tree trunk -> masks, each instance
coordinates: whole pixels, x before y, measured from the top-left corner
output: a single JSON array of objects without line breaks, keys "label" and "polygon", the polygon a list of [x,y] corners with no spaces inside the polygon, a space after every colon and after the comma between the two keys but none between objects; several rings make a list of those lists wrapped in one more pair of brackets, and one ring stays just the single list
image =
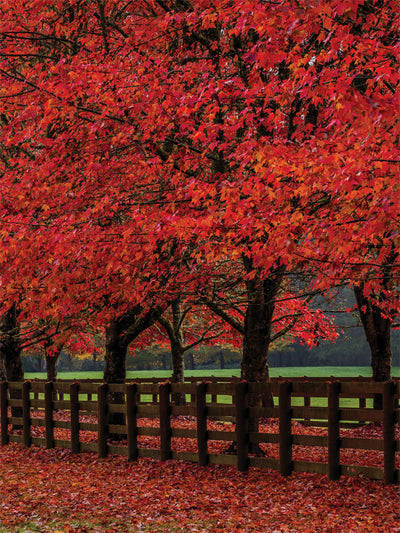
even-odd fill
[{"label": "tree trunk", "polygon": [[65,342],[55,341],[53,339],[49,339],[49,340],[45,345],[46,364],[47,380],[50,381],[56,381],[57,377],[57,370],[56,365],[61,353],[64,343]]},{"label": "tree trunk", "polygon": [[[389,319],[383,316],[379,308],[372,304],[370,300],[363,295],[363,284],[357,287],[353,287],[361,320],[367,340],[370,346],[371,356],[372,378],[374,382],[383,382],[391,379],[391,361],[392,357],[391,344],[391,323]],[[374,395],[374,409],[382,409],[382,405],[383,399],[381,394]]]},{"label": "tree trunk", "polygon": [[[269,370],[267,362],[268,352],[271,339],[273,313],[275,309],[275,298],[280,286],[284,272],[283,268],[277,267],[265,281],[261,279],[256,275],[253,279],[246,281],[247,299],[247,306],[244,323],[243,346],[243,350],[241,368],[241,379],[252,382],[264,382],[269,380]],[[248,258],[244,258],[243,261],[247,271],[250,272],[253,270],[252,263]]]},{"label": "tree trunk", "polygon": [[46,363],[47,381],[56,381],[57,377],[57,370],[56,365],[58,357],[56,356],[46,356]]},{"label": "tree trunk", "polygon": [[5,381],[7,380],[6,371],[3,359],[1,356],[0,361],[0,381]]},{"label": "tree trunk", "polygon": [[[103,377],[106,383],[124,383],[126,375],[126,357],[128,345],[123,336],[124,332],[118,320],[112,320],[105,329],[106,337],[106,341],[105,346],[106,350],[105,357],[105,365]],[[108,424],[123,425],[125,422],[125,417],[123,413],[108,413]],[[111,393],[108,397],[108,401],[115,403],[123,403],[123,393]],[[115,439],[121,438],[121,435],[111,434],[110,437]]]},{"label": "tree trunk", "polygon": [[[184,383],[184,354],[183,343],[179,342],[171,342],[172,363],[173,369],[172,379],[173,383]],[[177,405],[186,405],[186,399],[185,394],[181,393],[174,393],[173,396],[173,402]]]},{"label": "tree trunk", "polygon": [[111,320],[105,329],[106,337],[106,347],[105,364],[103,378],[106,383],[124,383],[126,376],[126,355],[129,344],[136,338],[146,329],[153,325],[159,318],[162,313],[162,309],[158,307],[152,308],[144,315],[141,314],[142,309],[138,306],[119,317]]},{"label": "tree trunk", "polygon": [[[182,327],[183,318],[181,308],[181,300],[179,296],[171,302],[172,316],[172,322],[165,317],[161,316],[160,315],[159,322],[165,330],[168,336],[170,341],[172,360],[172,383],[184,383],[184,356],[186,349],[184,345],[184,339]],[[185,405],[186,401],[185,394],[179,393],[174,393],[172,398],[175,405]]]},{"label": "tree trunk", "polygon": [[[5,369],[6,377],[9,382],[16,381],[24,381],[24,371],[21,358],[20,330],[17,318],[17,310],[15,304],[2,316],[0,323],[0,344],[1,358]],[[22,407],[15,406],[11,408],[12,417],[18,418],[22,418]],[[11,391],[10,399],[22,399],[22,391]],[[22,426],[18,424],[14,424],[13,429],[20,429]]]},{"label": "tree trunk", "polygon": [[[257,274],[253,279],[246,281],[247,299],[247,306],[244,324],[243,347],[241,369],[241,379],[251,382],[269,382],[269,370],[267,362],[268,352],[271,339],[273,312],[275,308],[275,298],[281,284],[285,268],[278,266],[267,279],[262,280]],[[274,403],[272,394],[267,395],[248,395],[249,407],[264,406],[273,407]],[[249,432],[258,431],[259,427],[259,418],[249,418]],[[253,265],[250,259],[244,257],[243,262],[247,272],[253,271]],[[262,453],[258,445],[251,445],[249,449],[251,453],[260,454]]]},{"label": "tree trunk", "polygon": [[268,381],[269,376],[267,360],[270,338],[270,334],[271,326],[268,314],[269,310],[265,304],[264,300],[264,296],[262,288],[254,283],[252,288],[248,290],[252,297],[247,308],[245,318],[243,342],[243,352],[241,366],[241,378],[247,381],[255,382],[264,381]]},{"label": "tree trunk", "polygon": [[[129,344],[142,332],[151,326],[158,320],[164,310],[160,307],[150,308],[143,316],[141,306],[137,306],[117,318],[111,320],[106,329],[106,347],[105,364],[103,378],[106,383],[124,383],[126,376],[126,355]],[[125,425],[125,417],[123,413],[109,413],[108,424]],[[114,403],[123,403],[123,393],[114,393],[108,395],[108,400]],[[116,439],[120,439],[122,435],[110,434],[110,438]]]},{"label": "tree trunk", "polygon": [[[265,382],[269,380],[269,374],[267,360],[270,338],[273,303],[266,303],[262,280],[252,280],[246,283],[249,299],[245,317],[244,330],[242,359],[241,366],[241,379],[251,382]],[[262,395],[248,394],[249,407],[263,406],[269,406],[273,407],[273,399],[272,395]],[[249,431],[257,432],[259,428],[259,418],[249,417]],[[251,445],[250,450],[252,453],[261,454],[261,450],[258,445]]]},{"label": "tree trunk", "polygon": [[124,383],[126,375],[126,355],[128,346],[123,337],[123,332],[117,320],[112,320],[106,328],[106,341],[105,346],[106,350],[105,357],[104,380],[107,383]]}]

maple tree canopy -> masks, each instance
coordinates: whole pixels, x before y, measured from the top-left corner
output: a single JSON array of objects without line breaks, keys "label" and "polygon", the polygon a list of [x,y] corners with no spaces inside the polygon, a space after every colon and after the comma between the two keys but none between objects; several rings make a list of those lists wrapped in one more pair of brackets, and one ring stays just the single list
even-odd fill
[{"label": "maple tree canopy", "polygon": [[[295,322],[304,341],[312,339],[322,315],[304,313],[306,301],[298,296],[313,288],[326,291],[341,282],[357,285],[393,320],[399,312],[399,211],[400,185],[398,177],[398,72],[394,1],[283,0],[275,2],[214,0],[155,0],[131,2],[116,0],[26,0],[19,2],[3,1],[0,7],[0,207],[2,245],[0,255],[2,303],[5,309],[17,301],[23,318],[79,317],[102,325],[116,314],[138,305],[144,308],[164,305],[185,287],[188,294],[209,293],[224,279],[235,279],[243,283],[280,278],[272,298],[279,298],[282,316],[300,314],[314,318]],[[283,317],[279,327],[288,326]]]}]

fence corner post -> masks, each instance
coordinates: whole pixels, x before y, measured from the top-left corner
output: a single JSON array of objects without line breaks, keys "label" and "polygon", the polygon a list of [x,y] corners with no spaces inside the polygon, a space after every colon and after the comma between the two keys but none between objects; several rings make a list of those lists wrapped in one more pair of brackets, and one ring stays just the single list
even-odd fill
[{"label": "fence corner post", "polygon": [[137,384],[126,384],[126,415],[127,431],[128,461],[136,461],[138,458],[138,452],[137,437],[138,433],[137,424]]},{"label": "fence corner post", "polygon": [[198,457],[198,462],[200,466],[206,466],[208,463],[208,451],[207,418],[206,395],[206,384],[202,382],[196,384],[196,405],[197,427],[197,435]]},{"label": "fence corner post", "polygon": [[284,381],[279,384],[279,451],[280,473],[284,476],[288,476],[293,472],[292,449],[293,440],[292,433],[292,413],[291,402],[292,382],[288,381]]},{"label": "fence corner post", "polygon": [[171,413],[170,402],[170,392],[171,388],[169,382],[159,384],[159,408],[160,430],[160,457],[161,461],[165,461],[171,459],[172,455],[171,448],[171,432],[170,417]]},{"label": "fence corner post", "polygon": [[388,381],[383,384],[383,435],[384,457],[384,484],[392,484],[396,483],[396,463],[395,459],[396,451],[395,426],[395,414],[394,401],[396,390],[396,384],[392,381]]},{"label": "fence corner post", "polygon": [[8,382],[3,380],[0,384],[0,406],[1,428],[1,445],[7,445],[9,441],[8,428]]},{"label": "fence corner post", "polygon": [[247,472],[249,467],[249,459],[248,455],[249,449],[248,420],[247,393],[248,386],[247,382],[241,381],[235,385],[235,407],[236,429],[237,455],[237,469],[241,472]]},{"label": "fence corner post", "polygon": [[108,432],[107,413],[108,415],[107,394],[108,385],[104,383],[98,386],[97,392],[98,414],[98,457],[103,458],[107,456],[108,450],[107,440]]},{"label": "fence corner post", "polygon": [[328,474],[329,480],[338,480],[341,474],[340,457],[340,421],[339,400],[339,396],[341,388],[341,383],[337,381],[334,381],[327,384],[328,391]]}]

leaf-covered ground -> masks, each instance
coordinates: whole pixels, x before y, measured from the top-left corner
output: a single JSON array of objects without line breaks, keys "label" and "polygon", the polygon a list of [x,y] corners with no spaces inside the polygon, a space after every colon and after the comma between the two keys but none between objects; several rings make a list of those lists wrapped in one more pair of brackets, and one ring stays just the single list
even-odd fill
[{"label": "leaf-covered ground", "polygon": [[[346,465],[375,466],[383,469],[383,452],[372,450],[341,449],[341,464]],[[292,451],[294,460],[324,463],[328,461],[327,447],[309,447],[294,445]],[[341,436],[371,439],[383,439],[383,429],[381,423],[370,423],[366,425],[349,429],[341,429]],[[323,436],[327,436],[327,428],[307,426],[292,420],[292,433],[299,434]],[[194,439],[180,438],[172,438],[172,449],[176,451],[197,452],[197,444]],[[176,428],[191,429],[196,430],[196,418],[191,416],[172,417],[171,426]],[[261,421],[259,431],[263,433],[279,433],[279,419],[265,419]],[[138,436],[138,444],[140,448],[146,448],[159,449],[160,445],[159,437],[151,436]],[[224,454],[229,446],[229,441],[208,441],[208,453],[219,454]],[[235,430],[235,426],[231,423],[215,421],[208,419],[208,429],[222,431],[231,432]],[[279,459],[279,444],[263,443],[259,445],[267,457]],[[94,431],[80,431],[80,440],[86,442],[97,442],[98,434]],[[159,418],[140,418],[137,423],[141,426],[159,428]],[[55,428],[54,433],[56,439],[70,440],[70,429]],[[97,415],[80,413],[80,421],[97,424]],[[32,426],[31,433],[34,437],[45,437],[45,426]],[[53,415],[56,420],[69,420],[69,412],[63,411],[58,411]],[[35,418],[44,418],[44,411],[35,411],[30,414]],[[395,431],[396,438],[400,440],[400,427],[397,423]],[[396,454],[396,467],[400,469],[400,454]],[[9,431],[15,434],[22,434],[22,430],[13,431],[10,424]],[[112,444],[126,446],[127,442],[123,440]]]},{"label": "leaf-covered ground", "polygon": [[276,471],[251,469],[248,474],[241,474],[230,466],[211,466],[202,468],[190,463],[171,461],[164,463],[148,459],[141,459],[136,463],[128,463],[125,458],[114,456],[99,461],[94,454],[73,455],[67,451],[59,449],[47,450],[36,447],[25,449],[17,444],[0,448],[0,480],[1,486],[0,531],[87,532],[175,532],[292,532],[400,532],[400,486],[387,486],[361,478],[344,478],[336,482],[329,482],[325,476],[295,473],[289,478],[283,478]]},{"label": "leaf-covered ground", "polygon": [[[0,447],[0,532],[147,532],[267,532],[374,532],[391,533],[400,532],[400,486],[388,486],[362,478],[344,478],[330,483],[324,475],[295,473],[289,478],[283,478],[278,472],[251,468],[248,474],[240,474],[232,466],[210,466],[203,468],[191,463],[173,461],[161,462],[149,459],[141,459],[136,463],[128,463],[125,457],[114,456],[99,461],[95,454],[84,453],[76,455],[61,449],[46,450],[34,446],[28,449],[16,444]],[[382,453],[343,451],[342,461],[354,464],[380,464]],[[294,454],[299,458],[310,460],[323,460],[324,449],[295,447]],[[382,436],[379,425],[351,430],[353,434],[365,437]],[[173,449],[193,449],[194,442],[188,439],[173,439]],[[294,424],[293,431],[322,434],[327,430],[315,428],[304,428],[299,424]],[[173,420],[173,426],[192,427],[194,420],[181,417]],[[156,447],[157,442],[154,437],[141,437],[140,447]],[[227,442],[210,442],[211,452],[222,452]],[[277,422],[272,420],[262,425],[264,431],[277,432]],[[232,430],[232,425],[210,422],[214,429]],[[264,445],[268,456],[276,456],[276,445]],[[81,437],[85,440],[94,440],[95,434],[83,431]],[[157,421],[141,420],[141,424],[148,425]],[[39,434],[43,429],[34,427],[32,432]]]}]

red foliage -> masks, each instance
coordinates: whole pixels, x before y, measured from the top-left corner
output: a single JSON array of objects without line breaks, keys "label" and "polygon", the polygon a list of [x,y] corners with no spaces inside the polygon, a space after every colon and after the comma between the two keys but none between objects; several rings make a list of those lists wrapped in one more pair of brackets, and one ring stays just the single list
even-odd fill
[{"label": "red foliage", "polygon": [[[379,294],[379,303],[392,318],[398,311],[398,181],[396,173],[398,120],[395,21],[396,2],[291,1],[273,2],[219,0],[215,2],[122,2],[115,0],[92,2],[31,0],[22,2],[3,2],[0,11],[1,176],[2,265],[2,302],[18,301],[28,315],[67,317],[88,311],[102,323],[133,305],[166,302],[183,285],[189,289],[207,284],[210,274],[220,273],[221,265],[229,260],[236,279],[266,278],[279,262],[289,271],[312,270],[324,290],[340,281],[363,283],[367,294]],[[242,257],[252,260],[252,270],[243,271]],[[313,343],[304,333],[303,341]]]}]

